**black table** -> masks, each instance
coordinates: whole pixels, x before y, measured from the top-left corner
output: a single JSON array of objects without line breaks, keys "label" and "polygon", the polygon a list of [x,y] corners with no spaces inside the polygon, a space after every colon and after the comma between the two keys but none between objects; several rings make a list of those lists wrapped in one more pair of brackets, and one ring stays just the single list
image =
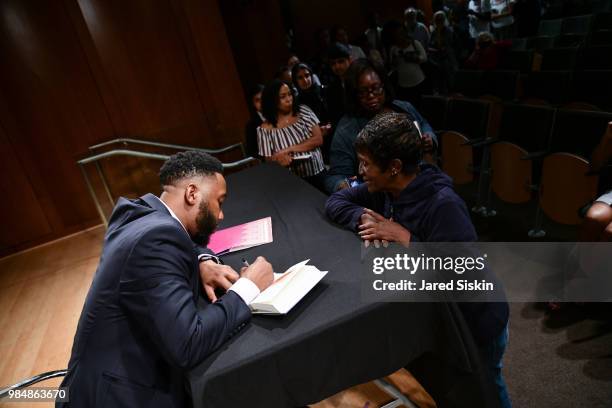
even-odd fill
[{"label": "black table", "polygon": [[303,259],[311,259],[310,263],[330,273],[287,315],[281,317],[255,316],[245,329],[189,373],[194,407],[296,407],[316,402],[351,386],[385,376],[413,361],[424,377],[420,378],[433,393],[440,407],[452,400],[452,406],[479,407],[497,406],[491,385],[484,377],[473,341],[456,305],[440,303],[367,303],[361,302],[359,278],[361,240],[356,235],[329,222],[324,215],[325,195],[279,166],[263,164],[227,177],[228,195],[224,209],[225,219],[221,228],[271,216],[274,242],[224,257],[225,262],[238,270],[241,265],[240,257],[252,260],[258,255],[265,256],[279,273]]}]

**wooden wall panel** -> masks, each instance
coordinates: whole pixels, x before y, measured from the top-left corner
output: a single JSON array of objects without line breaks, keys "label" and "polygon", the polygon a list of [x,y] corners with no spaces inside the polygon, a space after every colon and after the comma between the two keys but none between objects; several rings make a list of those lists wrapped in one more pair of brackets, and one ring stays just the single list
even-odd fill
[{"label": "wooden wall panel", "polygon": [[133,0],[129,1],[87,0],[78,0],[78,5],[90,37],[82,39],[88,48],[93,47],[95,54],[91,56],[99,61],[104,81],[99,84],[109,85],[121,118],[111,117],[118,135],[157,140],[170,141],[190,145],[202,145],[213,141],[194,82],[194,74],[189,64],[171,7],[168,1]]},{"label": "wooden wall panel", "polygon": [[[7,218],[19,213],[29,218],[21,230],[7,231],[10,243],[2,241],[0,255],[67,234],[100,221],[75,161],[86,154],[88,146],[118,137],[134,137],[202,147],[222,146],[242,139],[242,129],[247,118],[247,111],[236,69],[216,0],[72,0],[44,1],[3,0],[0,4],[0,124],[2,131],[2,155],[14,153],[15,161],[3,163],[7,170],[1,174],[0,187],[8,191],[20,183],[19,193],[33,202],[19,208],[10,200],[3,201],[1,225],[13,225]],[[158,192],[156,176],[160,163],[120,159],[104,165],[112,190],[128,193],[145,189]]]},{"label": "wooden wall panel", "polygon": [[174,0],[178,26],[182,28],[182,33],[190,59],[199,93],[203,105],[208,115],[214,138],[212,146],[220,147],[230,141],[235,142],[243,141],[244,124],[248,121],[249,114],[246,103],[241,96],[243,92],[235,62],[227,37],[218,33],[225,33],[225,26],[217,2],[213,0]]},{"label": "wooden wall panel", "polygon": [[291,2],[291,12],[295,33],[295,42],[301,58],[306,60],[314,54],[315,50],[314,36],[317,30],[321,28],[330,28],[336,25],[345,26],[352,42],[359,34],[365,30],[366,24],[366,15],[362,6],[361,2],[353,0],[336,0],[332,2],[323,0],[295,0]]},{"label": "wooden wall panel", "polygon": [[26,240],[40,238],[50,234],[52,230],[46,218],[34,191],[25,173],[21,171],[22,167],[18,160],[12,147],[1,126],[0,127],[0,151],[4,154],[0,164],[0,208],[0,212],[3,216],[0,231],[0,251],[8,249],[15,242],[21,242]]},{"label": "wooden wall panel", "polygon": [[[25,2],[17,0],[7,0],[2,3],[3,24],[0,24],[0,85],[3,97],[0,103],[0,121],[22,166],[21,170],[26,174],[53,231],[60,231],[78,226],[95,220],[96,214],[87,192],[75,161],[93,141],[112,136],[112,131],[85,58],[76,39],[67,15],[61,3],[41,1]],[[13,177],[11,173],[1,177]]]},{"label": "wooden wall panel", "polygon": [[285,32],[279,2],[284,0],[219,0],[219,5],[225,24],[229,40],[244,89],[247,90],[257,83],[265,83],[271,80],[280,66],[286,63],[289,52],[285,40]]}]

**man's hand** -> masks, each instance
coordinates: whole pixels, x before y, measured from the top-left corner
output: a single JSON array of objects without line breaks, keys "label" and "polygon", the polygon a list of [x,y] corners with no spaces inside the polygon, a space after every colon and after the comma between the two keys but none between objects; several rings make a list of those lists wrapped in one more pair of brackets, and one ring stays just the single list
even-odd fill
[{"label": "man's hand", "polygon": [[397,242],[405,246],[409,245],[411,237],[411,233],[398,223],[385,218],[381,215],[369,209],[366,209],[362,217],[362,222],[359,226],[360,231],[359,234],[364,241],[372,241],[376,244],[376,240],[384,242]]},{"label": "man's hand", "polygon": [[222,289],[226,291],[230,288],[232,284],[238,280],[239,276],[237,272],[233,270],[230,266],[218,264],[211,260],[207,260],[199,263],[200,276],[205,293],[212,302],[216,302],[217,298],[215,293],[215,289]]},{"label": "man's hand", "polygon": [[261,292],[272,284],[274,279],[273,270],[271,265],[264,257],[260,256],[248,267],[243,267],[241,270],[241,276],[250,280],[257,285]]}]

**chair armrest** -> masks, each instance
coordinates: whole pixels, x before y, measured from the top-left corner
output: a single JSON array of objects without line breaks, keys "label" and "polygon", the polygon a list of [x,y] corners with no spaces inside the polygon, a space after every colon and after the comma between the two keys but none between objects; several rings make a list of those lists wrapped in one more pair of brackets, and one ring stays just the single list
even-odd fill
[{"label": "chair armrest", "polygon": [[496,138],[492,138],[488,137],[479,142],[475,142],[472,146],[474,147],[478,147],[489,146],[494,144],[500,142],[500,140]]},{"label": "chair armrest", "polygon": [[486,136],[485,138],[473,139],[468,141],[464,143],[461,145],[472,146],[476,145],[487,140]]},{"label": "chair armrest", "polygon": [[533,152],[526,155],[521,158],[521,160],[532,160],[539,159],[543,158],[551,152],[548,151],[536,151],[538,152]]}]

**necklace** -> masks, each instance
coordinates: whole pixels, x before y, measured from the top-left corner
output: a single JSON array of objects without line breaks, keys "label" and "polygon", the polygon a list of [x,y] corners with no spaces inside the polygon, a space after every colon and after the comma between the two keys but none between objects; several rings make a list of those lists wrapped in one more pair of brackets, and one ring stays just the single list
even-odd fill
[{"label": "necklace", "polygon": [[279,117],[279,122],[284,126],[290,125],[289,124],[291,120],[292,116],[286,116],[288,117],[280,118]]}]

